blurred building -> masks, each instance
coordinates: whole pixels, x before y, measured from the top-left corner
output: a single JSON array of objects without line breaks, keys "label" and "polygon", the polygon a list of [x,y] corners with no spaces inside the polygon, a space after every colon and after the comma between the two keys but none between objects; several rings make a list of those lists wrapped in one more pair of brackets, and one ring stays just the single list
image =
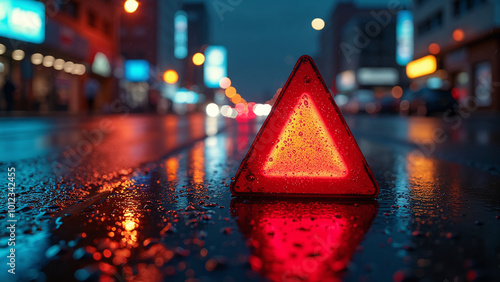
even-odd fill
[{"label": "blurred building", "polygon": [[363,99],[372,101],[387,95],[391,95],[391,90],[394,86],[407,84],[404,74],[404,68],[396,62],[396,16],[398,11],[402,9],[401,5],[395,9],[384,7],[360,7],[351,2],[342,2],[337,4],[326,23],[326,27],[322,30],[319,60],[319,67],[323,74],[327,84],[331,87],[335,94],[341,94],[350,98],[362,93]]},{"label": "blurred building", "polygon": [[121,20],[120,45],[121,53],[125,60],[129,59],[138,60],[147,60],[153,68],[158,68],[159,72],[167,69],[176,67],[178,63],[174,56],[174,14],[181,9],[181,0],[162,1],[152,0],[142,0],[137,11],[133,13],[123,13]]},{"label": "blurred building", "polygon": [[[162,74],[169,69],[173,69],[179,73],[182,68],[182,62],[175,58],[174,53],[175,46],[174,41],[175,32],[174,27],[174,21],[176,13],[181,9],[181,0],[160,1],[154,0],[141,0],[137,11],[132,13],[124,13],[121,18],[120,47],[125,66],[127,66],[127,61],[146,62],[146,74],[143,79],[134,79],[125,77],[122,81],[121,87],[125,92],[127,104],[132,108],[136,108],[140,110],[154,109],[161,100],[161,96],[165,86],[162,81]],[[127,72],[143,72],[139,68],[135,68]]]},{"label": "blurred building", "polygon": [[453,96],[463,103],[467,103],[488,109],[500,110],[500,55],[498,51],[500,46],[500,1],[492,0],[459,0],[443,1],[415,0],[413,8],[415,23],[415,57],[419,58],[429,55],[435,56],[437,60],[437,71],[431,74],[415,78],[414,83],[418,86],[425,85],[430,78],[437,78],[451,86]]},{"label": "blurred building", "polygon": [[[19,110],[51,111],[56,110],[75,112],[84,111],[88,107],[83,87],[84,83],[88,77],[96,78],[100,84],[100,90],[96,97],[95,108],[100,109],[109,105],[114,98],[114,89],[115,85],[112,71],[118,57],[115,31],[118,23],[116,20],[118,11],[113,1],[99,0],[74,0],[62,1],[46,0],[41,2],[35,1],[13,1],[2,1],[12,7],[1,7],[6,13],[2,19],[4,25],[10,17],[10,23],[14,22],[19,27],[7,27],[11,32],[8,36],[0,37],[0,49],[5,49],[0,56],[0,63],[2,67],[0,73],[0,80],[10,74],[17,88],[15,99],[16,104],[15,108]],[[38,14],[31,8],[42,3],[45,13]],[[34,41],[30,37],[35,30],[43,36]]]},{"label": "blurred building", "polygon": [[[164,1],[150,0],[142,0],[136,13],[122,15],[122,24],[120,36],[121,53],[124,61],[125,71],[124,79],[121,84],[127,103],[130,107],[139,111],[162,108],[161,112],[166,111],[165,106],[166,102],[168,110],[173,110],[179,113],[184,113],[195,109],[197,103],[202,102],[202,94],[206,95],[208,91],[203,85],[203,65],[198,66],[193,63],[192,58],[194,54],[199,52],[203,53],[205,47],[209,40],[209,32],[208,15],[205,4],[201,2],[190,2],[182,5],[181,0]],[[173,70],[177,75],[174,82],[164,83],[162,77],[166,70]],[[144,65],[150,72],[146,75],[140,75],[144,70]]]},{"label": "blurred building", "polygon": [[188,50],[188,54],[185,60],[184,79],[183,83],[188,89],[195,85],[197,89],[196,92],[206,92],[203,81],[203,66],[197,66],[192,63],[192,58],[195,53],[204,53],[204,50],[209,42],[209,22],[207,10],[204,2],[200,2],[196,3],[187,3],[183,5],[183,10],[186,12],[188,21],[188,37],[187,42]]}]

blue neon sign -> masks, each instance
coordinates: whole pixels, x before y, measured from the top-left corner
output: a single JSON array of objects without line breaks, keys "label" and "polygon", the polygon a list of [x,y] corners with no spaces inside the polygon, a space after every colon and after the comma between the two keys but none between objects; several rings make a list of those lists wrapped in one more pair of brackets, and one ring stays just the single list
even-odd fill
[{"label": "blue neon sign", "polygon": [[0,36],[23,41],[40,44],[44,42],[45,38],[45,5],[40,2],[28,0],[21,1],[17,0],[0,0]]},{"label": "blue neon sign", "polygon": [[204,65],[204,82],[207,87],[212,88],[218,88],[220,79],[227,76],[227,51],[225,47],[221,46],[208,46],[205,51],[205,57],[206,59]]},{"label": "blue neon sign", "polygon": [[140,82],[147,81],[149,78],[149,62],[145,60],[127,60],[124,65],[125,71],[125,79],[132,82]]},{"label": "blue neon sign", "polygon": [[411,11],[406,10],[402,10],[397,14],[396,29],[396,62],[400,65],[404,66],[408,64],[413,58],[414,53],[413,40],[414,27],[413,22],[413,16]]},{"label": "blue neon sign", "polygon": [[188,21],[187,14],[183,11],[179,11],[175,13],[174,22],[174,56],[178,59],[184,59],[188,53],[188,49],[187,45],[188,41]]}]

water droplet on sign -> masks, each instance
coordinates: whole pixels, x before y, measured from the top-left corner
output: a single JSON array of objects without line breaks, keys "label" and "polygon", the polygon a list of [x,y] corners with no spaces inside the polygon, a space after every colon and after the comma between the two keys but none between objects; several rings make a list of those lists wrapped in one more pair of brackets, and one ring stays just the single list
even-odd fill
[{"label": "water droplet on sign", "polygon": [[252,174],[248,174],[246,177],[247,180],[250,181],[254,181],[255,180],[255,176]]}]

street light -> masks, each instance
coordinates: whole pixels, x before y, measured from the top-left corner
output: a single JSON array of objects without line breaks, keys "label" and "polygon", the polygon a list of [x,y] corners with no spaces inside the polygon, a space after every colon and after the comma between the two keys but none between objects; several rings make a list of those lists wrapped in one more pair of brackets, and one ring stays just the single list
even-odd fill
[{"label": "street light", "polygon": [[205,61],[205,56],[201,53],[195,53],[192,58],[193,63],[197,66],[198,66],[202,65]]},{"label": "street light", "polygon": [[135,0],[127,0],[124,4],[124,8],[127,13],[133,13],[138,9],[139,3]]},{"label": "street light", "polygon": [[313,28],[313,29],[317,30],[321,30],[325,27],[325,23],[323,19],[319,18],[315,18],[311,23],[311,25]]},{"label": "street light", "polygon": [[173,84],[177,82],[178,80],[178,75],[176,71],[174,70],[168,70],[163,74],[163,78],[165,82],[169,84]]},{"label": "street light", "polygon": [[455,29],[452,34],[453,39],[458,42],[463,40],[464,38],[464,32],[463,30],[458,28],[459,29]]}]

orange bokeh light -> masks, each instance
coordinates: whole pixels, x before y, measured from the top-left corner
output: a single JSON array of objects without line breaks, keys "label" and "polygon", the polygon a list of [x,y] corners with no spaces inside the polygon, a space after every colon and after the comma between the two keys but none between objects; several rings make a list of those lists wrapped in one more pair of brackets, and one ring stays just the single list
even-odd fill
[{"label": "orange bokeh light", "polygon": [[177,82],[178,80],[178,75],[176,71],[174,70],[168,70],[163,74],[163,78],[165,82],[169,84],[173,84]]},{"label": "orange bokeh light", "polygon": [[242,99],[241,96],[242,95],[236,94],[232,97],[231,101],[235,104],[237,104],[241,102]]},{"label": "orange bokeh light", "polygon": [[391,91],[393,97],[397,99],[401,98],[403,93],[403,89],[399,86],[394,86]]},{"label": "orange bokeh light", "polygon": [[430,53],[434,55],[439,54],[440,50],[440,46],[436,43],[431,43],[428,47],[429,54]]},{"label": "orange bokeh light", "polygon": [[269,154],[268,162],[265,164],[263,174],[269,176],[309,177],[332,178],[341,178],[346,176],[348,172],[344,161],[340,155],[333,140],[326,127],[323,120],[319,114],[317,108],[309,95],[304,93],[292,113],[289,119],[290,121],[280,134],[279,141]]},{"label": "orange bokeh light", "polygon": [[226,87],[225,92],[226,96],[231,99],[232,98],[236,95],[236,89],[233,87],[231,86],[227,88]]},{"label": "orange bokeh light", "polygon": [[461,41],[463,40],[465,35],[464,36],[464,31],[461,29],[456,29],[454,30],[452,35],[454,40],[457,41]]},{"label": "orange bokeh light", "polygon": [[195,53],[192,58],[192,62],[197,66],[198,66],[202,65],[205,61],[205,56],[201,53]]},{"label": "orange bokeh light", "polygon": [[427,56],[414,60],[407,64],[406,69],[407,74],[408,78],[414,78],[434,73],[437,69],[437,62],[435,56],[431,55],[427,55]]}]

